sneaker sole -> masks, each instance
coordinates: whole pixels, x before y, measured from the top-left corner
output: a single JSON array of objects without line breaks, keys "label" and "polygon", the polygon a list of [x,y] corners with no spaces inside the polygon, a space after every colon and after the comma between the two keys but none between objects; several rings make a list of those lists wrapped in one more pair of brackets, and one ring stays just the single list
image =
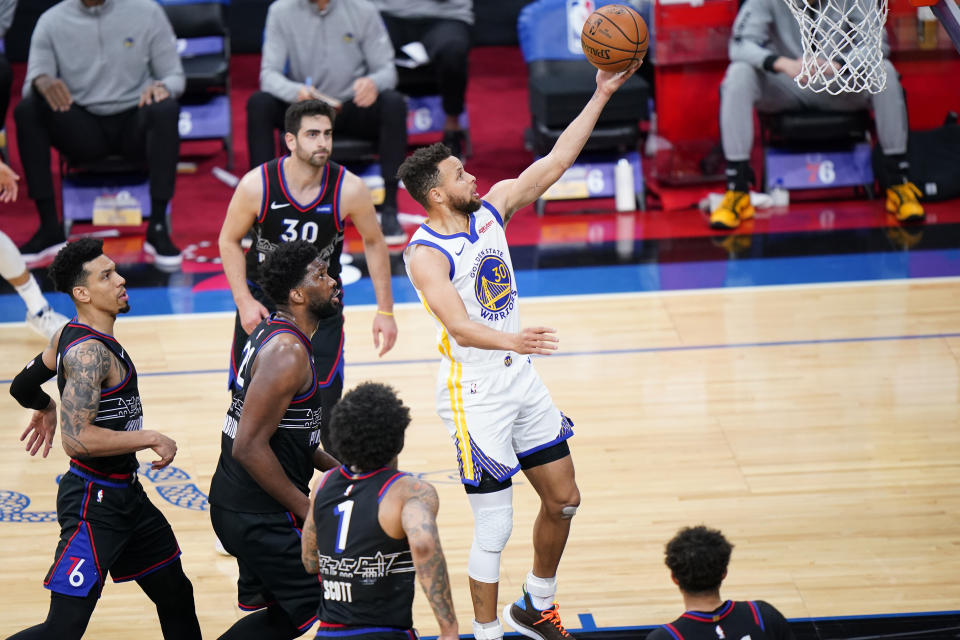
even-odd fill
[{"label": "sneaker sole", "polygon": [[503,619],[518,633],[533,640],[544,640],[543,636],[521,625],[514,620],[510,614],[513,604],[507,604],[503,610],[502,615]]},{"label": "sneaker sole", "polygon": [[710,228],[716,230],[727,231],[736,229],[739,225],[739,223],[733,226],[729,226],[724,223],[716,222],[711,222],[709,225]]},{"label": "sneaker sole", "polygon": [[918,214],[901,217],[897,215],[896,211],[891,211],[888,207],[887,213],[893,217],[896,221],[902,224],[904,223],[908,224],[921,222],[925,220],[925,213]]},{"label": "sneaker sole", "polygon": [[20,253],[25,262],[36,262],[59,252],[67,244],[66,240],[48,247],[35,254]]},{"label": "sneaker sole", "polygon": [[159,254],[154,246],[146,240],[143,247],[145,253],[151,256],[156,264],[164,266],[176,266],[182,264],[183,258],[181,253],[176,256],[164,256]]}]

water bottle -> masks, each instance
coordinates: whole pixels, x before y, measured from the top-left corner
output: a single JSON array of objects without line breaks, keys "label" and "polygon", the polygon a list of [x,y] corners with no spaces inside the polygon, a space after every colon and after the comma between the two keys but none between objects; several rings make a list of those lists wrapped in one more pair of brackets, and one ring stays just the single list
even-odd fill
[{"label": "water bottle", "polygon": [[615,190],[615,206],[617,211],[632,211],[636,210],[636,199],[633,168],[629,160],[625,158],[622,158],[617,161],[614,172]]},{"label": "water bottle", "polygon": [[789,202],[789,191],[784,188],[782,179],[777,179],[771,192],[772,204],[773,206],[782,207],[788,206]]}]

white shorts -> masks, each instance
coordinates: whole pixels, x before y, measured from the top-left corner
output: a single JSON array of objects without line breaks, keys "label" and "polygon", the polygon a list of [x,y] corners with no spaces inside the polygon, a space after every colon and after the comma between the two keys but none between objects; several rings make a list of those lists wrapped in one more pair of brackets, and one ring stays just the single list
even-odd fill
[{"label": "white shorts", "polygon": [[520,459],[560,442],[573,435],[572,424],[554,404],[547,389],[527,356],[510,353],[503,360],[484,365],[466,365],[446,360],[437,378],[437,400],[438,414],[447,428],[456,447],[461,478],[464,484],[478,486],[483,470],[501,483],[520,470]]}]

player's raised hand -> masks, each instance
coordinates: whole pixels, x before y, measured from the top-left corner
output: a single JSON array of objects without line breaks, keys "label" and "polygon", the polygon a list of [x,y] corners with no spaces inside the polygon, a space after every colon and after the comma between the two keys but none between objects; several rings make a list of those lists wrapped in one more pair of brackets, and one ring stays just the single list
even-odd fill
[{"label": "player's raised hand", "polygon": [[51,398],[49,405],[45,409],[34,412],[27,427],[20,437],[21,441],[27,439],[26,450],[31,456],[35,456],[43,444],[43,450],[42,457],[46,458],[52,447],[57,424],[56,402]]},{"label": "player's raised hand", "polygon": [[174,440],[160,433],[156,433],[158,441],[150,447],[156,454],[160,456],[160,460],[154,460],[151,464],[153,469],[160,469],[170,464],[173,460],[177,452],[177,445]]},{"label": "player's raised hand", "polygon": [[597,69],[596,82],[599,89],[612,93],[619,89],[639,68],[642,63],[642,58],[631,64],[631,66],[620,72],[614,72],[601,70]]},{"label": "player's raised hand", "polygon": [[524,328],[517,336],[517,345],[513,350],[520,354],[528,354],[549,355],[558,349],[558,339],[554,328],[540,326]]}]

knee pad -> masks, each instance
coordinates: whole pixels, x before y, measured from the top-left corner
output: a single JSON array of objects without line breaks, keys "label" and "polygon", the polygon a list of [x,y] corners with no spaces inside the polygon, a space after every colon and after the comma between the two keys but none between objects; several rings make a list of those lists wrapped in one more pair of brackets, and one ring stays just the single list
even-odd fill
[{"label": "knee pad", "polygon": [[565,505],[561,510],[561,519],[572,519],[576,515],[578,507],[573,505]]},{"label": "knee pad", "polygon": [[474,538],[481,549],[485,551],[499,553],[505,546],[511,534],[513,525],[512,486],[504,490],[483,494],[468,494],[472,509],[474,513]]},{"label": "knee pad", "polygon": [[468,565],[468,575],[479,582],[494,583],[499,581],[500,553],[505,546],[511,534],[513,524],[512,487],[492,493],[478,494],[467,494],[474,512],[474,537]]}]

